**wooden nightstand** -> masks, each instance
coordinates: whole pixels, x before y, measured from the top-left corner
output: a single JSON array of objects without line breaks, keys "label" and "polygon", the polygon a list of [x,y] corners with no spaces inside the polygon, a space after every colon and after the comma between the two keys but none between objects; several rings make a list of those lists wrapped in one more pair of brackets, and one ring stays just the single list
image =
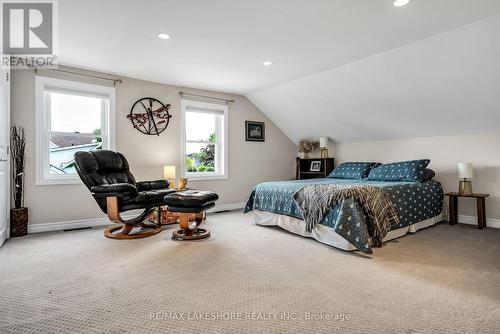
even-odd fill
[{"label": "wooden nightstand", "polygon": [[[319,178],[325,178],[333,171],[334,167],[334,158],[301,158],[297,157],[296,160],[296,180]],[[314,162],[320,162],[320,169],[317,171],[311,171],[311,163]]]},{"label": "wooden nightstand", "polygon": [[446,195],[449,196],[449,224],[452,225],[456,224],[458,219],[458,197],[472,198],[476,198],[477,206],[478,225],[478,229],[481,229],[486,226],[485,200],[485,198],[489,196],[489,194],[483,194],[461,195],[455,192],[446,193]]}]

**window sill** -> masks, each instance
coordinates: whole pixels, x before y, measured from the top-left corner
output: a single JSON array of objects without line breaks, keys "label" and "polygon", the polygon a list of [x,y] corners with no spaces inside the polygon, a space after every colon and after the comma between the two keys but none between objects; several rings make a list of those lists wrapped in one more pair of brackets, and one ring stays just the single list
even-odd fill
[{"label": "window sill", "polygon": [[82,184],[82,182],[79,178],[75,178],[57,179],[46,178],[41,180],[40,179],[36,181],[36,185],[39,186],[62,185],[71,185]]},{"label": "window sill", "polygon": [[229,176],[220,174],[212,175],[203,175],[189,174],[189,173],[184,176],[190,181],[202,181],[219,180],[228,179],[228,177]]}]

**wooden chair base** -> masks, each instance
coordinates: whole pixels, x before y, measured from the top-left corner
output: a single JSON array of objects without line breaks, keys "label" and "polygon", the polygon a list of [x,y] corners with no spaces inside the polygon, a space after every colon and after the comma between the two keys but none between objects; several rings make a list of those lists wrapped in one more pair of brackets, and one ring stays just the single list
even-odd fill
[{"label": "wooden chair base", "polygon": [[[132,219],[124,220],[122,218],[119,211],[118,198],[111,196],[106,198],[107,202],[107,210],[108,218],[113,222],[117,224],[123,224],[109,228],[104,231],[104,236],[111,239],[135,239],[148,237],[157,234],[162,231],[161,224],[150,224],[144,222],[147,218],[149,216],[155,212],[155,208],[150,208],[145,210],[138,216]],[[143,231],[132,231],[135,229],[146,229]],[[120,230],[120,232],[116,231]]]},{"label": "wooden chair base", "polygon": [[[161,232],[163,227],[156,225],[145,225],[147,224],[136,226],[129,224],[125,224],[121,226],[116,226],[108,228],[104,231],[104,236],[111,239],[137,239],[152,236]],[[134,228],[139,229],[147,229],[144,231],[134,231],[133,232]],[[121,230],[120,233],[116,231]]]},{"label": "wooden chair base", "polygon": [[182,240],[195,240],[207,238],[210,236],[210,230],[202,228],[197,228],[193,229],[180,229],[176,230],[173,232],[173,236],[175,239]]}]

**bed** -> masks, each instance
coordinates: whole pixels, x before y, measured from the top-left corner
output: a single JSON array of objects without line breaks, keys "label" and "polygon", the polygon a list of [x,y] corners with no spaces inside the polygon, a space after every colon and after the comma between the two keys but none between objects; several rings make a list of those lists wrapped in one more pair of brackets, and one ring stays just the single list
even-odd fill
[{"label": "bed", "polygon": [[368,254],[372,253],[373,239],[373,220],[369,218],[364,207],[356,200],[352,198],[347,198],[332,205],[320,223],[310,230],[306,228],[303,211],[294,199],[294,195],[301,189],[309,185],[317,185],[351,187],[370,186],[381,190],[391,202],[398,216],[398,220],[384,236],[383,241],[387,241],[435,224],[443,220],[443,192],[440,182],[433,180],[419,182],[383,181],[372,181],[365,178],[359,180],[347,179],[324,178],[319,179],[259,183],[253,190],[245,207],[244,213],[252,211],[255,223],[264,226],[278,226],[290,232],[303,236],[313,238],[323,243],[345,250],[351,251],[358,250]]}]

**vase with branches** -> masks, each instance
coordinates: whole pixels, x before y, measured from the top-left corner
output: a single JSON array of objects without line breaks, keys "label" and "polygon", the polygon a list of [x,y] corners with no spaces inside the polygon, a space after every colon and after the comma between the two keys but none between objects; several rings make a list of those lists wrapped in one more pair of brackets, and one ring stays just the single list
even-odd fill
[{"label": "vase with branches", "polygon": [[308,158],[308,154],[317,150],[319,146],[319,142],[317,141],[305,139],[301,139],[299,143],[299,152],[304,154],[304,158]]},{"label": "vase with branches", "polygon": [[10,144],[12,167],[12,180],[14,207],[11,211],[11,236],[21,236],[27,234],[28,214],[28,209],[24,207],[25,171],[25,164],[26,158],[25,154],[26,148],[26,141],[25,132],[23,127],[15,125],[11,127],[11,133]]}]

